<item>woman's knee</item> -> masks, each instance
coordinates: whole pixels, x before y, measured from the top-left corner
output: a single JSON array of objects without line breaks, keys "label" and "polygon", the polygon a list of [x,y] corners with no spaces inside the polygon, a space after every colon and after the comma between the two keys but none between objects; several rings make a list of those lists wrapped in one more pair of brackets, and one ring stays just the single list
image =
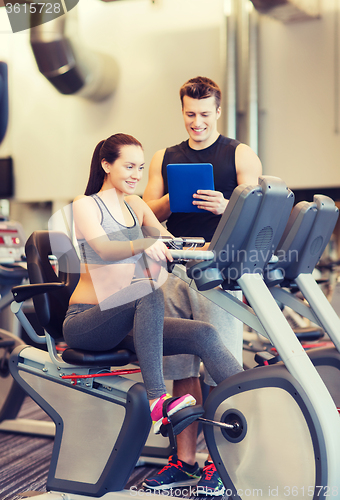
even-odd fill
[{"label": "woman's knee", "polygon": [[197,340],[201,343],[207,343],[218,342],[220,341],[220,337],[218,332],[214,326],[208,323],[204,322],[198,322],[200,326],[196,335]]}]

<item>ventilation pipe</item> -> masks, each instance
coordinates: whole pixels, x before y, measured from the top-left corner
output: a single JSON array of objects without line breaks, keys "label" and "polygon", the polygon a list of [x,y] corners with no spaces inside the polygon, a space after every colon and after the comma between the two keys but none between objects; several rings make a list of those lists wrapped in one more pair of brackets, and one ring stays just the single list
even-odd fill
[{"label": "ventilation pipe", "polygon": [[30,42],[39,70],[60,93],[67,95],[75,95],[95,101],[101,101],[110,96],[115,90],[118,78],[118,66],[114,59],[108,55],[93,51],[66,35],[66,17],[70,17],[69,13],[47,22],[34,20],[31,25],[30,34]]},{"label": "ventilation pipe", "polygon": [[251,0],[255,8],[262,14],[264,14],[274,18],[284,23],[296,22],[316,19],[320,17],[320,11],[321,9],[320,0]]},{"label": "ventilation pipe", "polygon": [[234,137],[243,143],[247,144],[258,154],[259,143],[258,130],[259,125],[258,116],[258,96],[259,92],[258,85],[258,15],[249,0],[226,0],[225,4],[226,8],[225,12],[227,19],[226,31],[227,35],[227,56],[226,101],[227,111],[225,115],[227,119],[226,128],[228,137]]},{"label": "ventilation pipe", "polygon": [[8,67],[6,63],[0,61],[0,145],[6,133],[8,122],[9,113],[8,104]]}]

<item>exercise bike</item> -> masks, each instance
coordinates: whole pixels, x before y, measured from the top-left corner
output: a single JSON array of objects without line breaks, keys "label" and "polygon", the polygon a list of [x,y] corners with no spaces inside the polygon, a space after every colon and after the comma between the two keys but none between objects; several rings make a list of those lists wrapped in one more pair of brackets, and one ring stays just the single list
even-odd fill
[{"label": "exercise bike", "polygon": [[[323,412],[326,393],[329,404],[329,393],[318,376],[309,358],[283,316],[277,304],[273,303],[271,295],[260,274],[249,272],[242,273],[242,267],[250,269],[259,266],[252,253],[254,246],[261,255],[267,248],[263,243],[267,237],[273,244],[272,249],[277,249],[279,242],[270,237],[272,226],[257,217],[243,252],[237,242],[237,230],[243,231],[239,220],[234,236],[231,230],[216,231],[209,249],[215,251],[217,258],[211,263],[195,263],[188,266],[187,273],[195,282],[192,286],[269,339],[276,348],[284,363],[249,370],[222,383],[209,396],[205,406],[207,417],[213,420],[223,420],[236,417],[240,409],[249,430],[239,436],[230,435],[228,440],[226,432],[205,426],[204,431],[207,444],[215,464],[225,485],[231,496],[238,498],[249,496],[249,492],[281,498],[308,495],[316,499],[318,495],[335,495],[338,485],[336,466],[323,487],[322,482],[326,476],[319,467],[322,462],[322,449],[315,439],[317,432],[310,427],[313,411]],[[209,288],[221,284],[226,290],[239,285],[252,308],[229,297],[225,300],[219,290]],[[328,436],[339,444],[339,418],[333,401],[329,412],[325,412],[322,426],[327,433],[329,429],[329,418],[332,412],[336,435]],[[220,222],[227,227],[232,207],[228,207]],[[260,271],[265,275],[270,267],[271,254]],[[273,452],[273,435],[275,440],[276,459],[268,462],[268,458]],[[312,455],[307,450],[309,446],[315,450],[315,462],[309,460]],[[328,463],[339,460],[330,452]],[[259,426],[261,430],[262,442],[254,430]],[[303,434],[308,426],[309,440]],[[255,246],[248,245],[255,237]],[[302,462],[305,468],[301,473]],[[261,441],[261,453],[258,445]],[[250,427],[253,433],[248,434]]]},{"label": "exercise bike", "polygon": [[[315,325],[307,328],[302,328],[295,333],[301,342],[307,341],[307,349],[314,349],[309,352],[309,356],[316,360],[317,356],[318,340],[323,338],[325,331],[333,341],[330,352],[334,352],[333,358],[337,357],[334,351],[339,351],[339,345],[340,320],[324,294],[320,290],[319,283],[314,279],[313,272],[327,245],[334,229],[338,218],[338,210],[332,199],[323,195],[315,195],[313,202],[300,202],[294,207],[280,242],[274,253],[274,257],[266,269],[264,279],[272,294],[283,309],[286,305],[295,312],[297,316],[305,318]],[[254,342],[253,353],[255,347],[259,351],[255,357],[260,364],[267,363],[273,364],[280,359],[278,355],[270,353],[270,341]],[[320,346],[332,343],[331,341],[321,341]],[[336,401],[339,407],[340,399],[338,395]],[[323,349],[320,353],[327,352]]]},{"label": "exercise bike", "polygon": [[15,223],[7,221],[6,218],[1,216],[0,221],[0,281],[1,285],[0,290],[0,343],[0,430],[2,429],[4,421],[9,421],[15,419],[25,396],[24,392],[18,384],[10,377],[8,362],[10,354],[15,347],[24,344],[16,334],[9,333],[15,329],[14,317],[9,308],[13,298],[11,291],[12,287],[22,283],[23,279],[27,277],[27,270],[15,263],[21,260],[24,250],[24,243],[23,232],[21,226]]},{"label": "exercise bike", "polygon": [[13,379],[9,371],[9,358],[12,351],[18,346],[24,347],[26,342],[22,341],[20,324],[10,310],[10,305],[13,301],[13,296],[11,289],[28,278],[26,264],[23,259],[24,253],[25,235],[21,224],[15,221],[10,221],[1,215],[0,222],[0,337],[0,431],[50,436],[54,436],[54,426],[53,422],[36,421],[31,419],[17,417],[27,393]]},{"label": "exercise bike", "polygon": [[[278,350],[285,364],[259,368],[236,375],[221,383],[209,396],[205,405],[204,423],[207,445],[229,495],[238,499],[249,497],[249,491],[261,493],[262,498],[296,498],[297,493],[324,499],[340,487],[339,471],[340,461],[340,422],[336,407],[325,385],[286,321],[263,280],[264,270],[285,229],[295,197],[280,179],[265,176],[260,178],[258,186],[237,186],[213,238],[209,251],[201,254],[175,253],[176,258],[195,260],[185,268],[179,264],[173,267],[172,272],[188,281],[192,287],[268,337]],[[55,339],[60,339],[62,322],[70,296],[79,278],[79,260],[70,239],[62,232],[34,232],[25,244],[30,284],[13,288],[14,310],[26,328],[21,313],[21,303],[29,297],[33,297],[36,313],[45,331],[48,353],[30,346],[15,348],[10,359],[10,369],[14,378],[24,389],[51,417],[56,425],[56,435],[47,484],[48,493],[40,495],[40,500],[84,499],[99,497],[109,500],[130,494],[124,487],[146,442],[151,425],[150,414],[144,387],[122,376],[106,377],[102,370],[129,363],[134,359],[134,353],[112,351],[97,353],[68,349],[60,357],[55,348]],[[221,289],[219,285],[241,288],[252,309]],[[59,274],[55,274],[47,259],[52,253],[58,260]],[[179,411],[170,421],[174,429],[182,422]],[[190,409],[185,409],[187,421],[198,416],[190,414]],[[274,446],[273,435],[277,440]]]},{"label": "exercise bike", "polygon": [[[338,218],[338,209],[330,198],[322,195],[315,195],[313,202],[301,202],[295,206],[280,242],[276,250],[277,262],[267,269],[265,280],[274,298],[324,329],[333,343],[331,347],[317,347],[307,351],[310,358],[325,382],[338,408],[340,408],[340,389],[339,385],[340,355],[340,319],[323,293],[313,276],[312,272],[325,248],[333,231]],[[300,299],[295,292],[301,292],[305,300]]]}]

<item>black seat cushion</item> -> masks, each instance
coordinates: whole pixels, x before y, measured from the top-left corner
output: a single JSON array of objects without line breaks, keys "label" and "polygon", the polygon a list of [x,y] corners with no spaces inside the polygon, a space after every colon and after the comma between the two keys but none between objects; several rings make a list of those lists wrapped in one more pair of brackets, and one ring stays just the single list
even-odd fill
[{"label": "black seat cushion", "polygon": [[63,360],[68,363],[83,366],[123,366],[136,361],[137,359],[136,354],[127,349],[114,349],[106,351],[90,351],[68,348],[62,353]]}]

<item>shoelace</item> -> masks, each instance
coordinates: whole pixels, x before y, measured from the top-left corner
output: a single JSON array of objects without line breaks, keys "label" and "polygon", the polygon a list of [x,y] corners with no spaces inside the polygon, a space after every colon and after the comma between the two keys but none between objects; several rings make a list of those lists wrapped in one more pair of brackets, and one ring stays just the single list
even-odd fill
[{"label": "shoelace", "polygon": [[211,479],[213,475],[216,470],[215,465],[212,463],[207,465],[203,468],[203,471],[205,475],[205,479],[210,480],[212,480]]},{"label": "shoelace", "polygon": [[183,467],[182,463],[178,460],[177,459],[177,463],[171,462],[171,458],[173,457],[170,457],[170,460],[168,464],[164,466],[158,474],[160,474],[164,472],[166,470],[172,467],[178,468],[179,470],[181,466],[183,469]]}]

